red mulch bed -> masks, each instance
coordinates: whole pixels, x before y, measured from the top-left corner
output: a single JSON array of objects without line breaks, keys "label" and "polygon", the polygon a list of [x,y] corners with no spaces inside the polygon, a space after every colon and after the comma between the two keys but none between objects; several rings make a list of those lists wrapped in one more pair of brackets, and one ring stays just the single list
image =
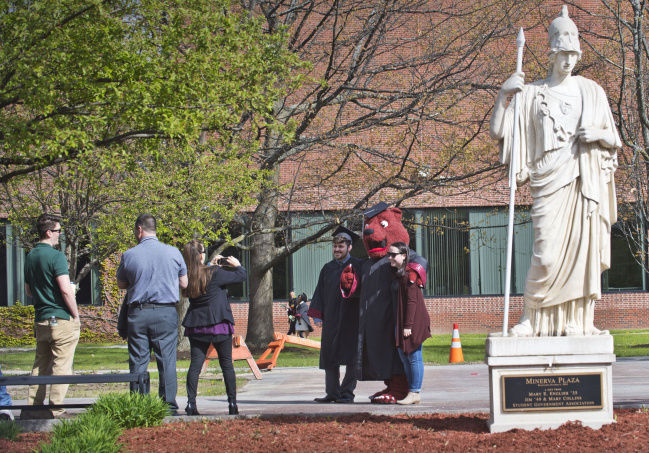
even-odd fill
[{"label": "red mulch bed", "polygon": [[[191,423],[173,423],[153,428],[140,428],[125,431],[119,439],[124,445],[124,451],[165,453],[213,451],[234,452],[280,451],[311,452],[364,451],[375,453],[385,451],[484,451],[488,449],[499,452],[544,451],[560,451],[599,452],[612,449],[617,452],[649,450],[649,412],[641,410],[616,410],[617,422],[596,431],[571,422],[555,430],[535,431],[514,430],[506,433],[490,434],[487,429],[488,414],[442,414],[386,416],[363,414],[332,418],[310,417],[279,417],[259,419],[202,421]],[[0,452],[30,452],[49,437],[49,433],[24,433],[14,442],[0,439]]]}]

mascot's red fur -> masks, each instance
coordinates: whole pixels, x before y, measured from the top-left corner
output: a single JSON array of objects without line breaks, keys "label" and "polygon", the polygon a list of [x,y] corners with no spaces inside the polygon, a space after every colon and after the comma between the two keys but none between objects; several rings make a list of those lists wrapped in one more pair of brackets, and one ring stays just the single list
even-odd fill
[{"label": "mascot's red fur", "polygon": [[388,249],[392,243],[399,242],[409,243],[409,236],[407,231],[401,221],[402,215],[401,210],[397,208],[389,208],[366,220],[365,227],[363,233],[363,242],[369,257],[373,259],[381,258],[386,255]]},{"label": "mascot's red fur", "polygon": [[[352,269],[351,265],[341,274],[341,287],[344,297],[351,297],[357,290],[361,272],[365,272],[366,276],[362,280],[362,285],[371,290],[365,291],[361,290],[361,304],[370,310],[374,307],[391,305],[391,286],[393,279],[384,272],[367,272],[370,266],[390,267],[387,260],[379,262],[385,256],[390,245],[396,242],[409,243],[409,235],[401,221],[402,215],[401,210],[397,208],[390,208],[384,203],[380,203],[365,212],[365,223],[363,233],[363,242],[369,257],[368,261],[363,266],[363,270]],[[397,374],[384,381],[387,387],[383,390],[374,394],[370,398],[373,403],[379,403],[390,404],[402,399],[407,395],[409,388],[407,380],[404,374]],[[389,337],[394,335],[394,321],[374,318],[367,324],[387,326],[382,336],[386,337],[386,342],[378,346],[384,348],[394,347],[394,341]],[[426,274],[424,265],[412,262],[408,265],[410,280],[422,286],[425,282]],[[369,299],[378,294],[379,301]],[[368,318],[375,316],[375,313],[369,313]],[[384,353],[390,355],[390,350]],[[368,299],[366,304],[363,299]],[[360,346],[366,347],[364,343]]]}]

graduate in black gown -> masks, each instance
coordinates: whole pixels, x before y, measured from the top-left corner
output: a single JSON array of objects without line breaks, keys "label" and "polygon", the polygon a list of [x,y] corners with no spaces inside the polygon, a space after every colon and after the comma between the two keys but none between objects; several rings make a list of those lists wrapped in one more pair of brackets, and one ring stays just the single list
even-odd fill
[{"label": "graduate in black gown", "polygon": [[[357,298],[343,299],[340,287],[340,281],[342,270],[351,263],[354,267],[360,266],[363,260],[351,256],[352,241],[359,236],[341,225],[334,233],[332,243],[334,259],[323,266],[310,306],[308,313],[318,325],[322,324],[322,334],[319,367],[325,370],[325,384],[326,396],[319,398],[315,398],[315,402],[326,403],[332,402],[345,403],[352,403],[357,380],[354,375],[353,368],[357,340],[359,307]],[[346,365],[346,371],[342,383],[340,383],[340,365]]]}]

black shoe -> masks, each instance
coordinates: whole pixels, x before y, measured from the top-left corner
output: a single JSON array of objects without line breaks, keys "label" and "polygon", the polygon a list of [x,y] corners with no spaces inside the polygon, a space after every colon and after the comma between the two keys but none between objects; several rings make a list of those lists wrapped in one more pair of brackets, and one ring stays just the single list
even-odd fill
[{"label": "black shoe", "polygon": [[167,404],[169,407],[169,415],[172,416],[177,416],[178,414],[178,410],[179,408],[176,402],[175,401],[172,403],[167,402]]},{"label": "black shoe", "polygon": [[336,401],[338,399],[328,396],[327,394],[327,396],[319,398],[315,398],[314,401],[320,403],[331,403]]},{"label": "black shoe", "polygon": [[341,404],[351,404],[355,401],[354,400],[353,398],[339,398],[341,399],[336,399],[335,402]]},{"label": "black shoe", "polygon": [[230,415],[238,415],[239,413],[238,408],[236,402],[230,402],[228,405],[229,416]]},{"label": "black shoe", "polygon": [[185,411],[188,416],[193,416],[200,415],[198,411],[195,403],[192,403],[188,402],[187,407],[186,405]]}]

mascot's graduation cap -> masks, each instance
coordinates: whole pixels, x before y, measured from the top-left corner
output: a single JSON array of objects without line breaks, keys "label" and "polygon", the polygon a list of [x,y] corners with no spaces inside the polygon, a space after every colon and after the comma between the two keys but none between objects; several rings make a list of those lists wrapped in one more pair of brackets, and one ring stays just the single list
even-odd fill
[{"label": "mascot's graduation cap", "polygon": [[388,209],[389,205],[382,201],[364,211],[363,213],[365,218],[371,218]]},{"label": "mascot's graduation cap", "polygon": [[348,240],[352,242],[360,238],[360,236],[355,233],[347,228],[341,225],[333,232],[333,237],[341,236]]}]

